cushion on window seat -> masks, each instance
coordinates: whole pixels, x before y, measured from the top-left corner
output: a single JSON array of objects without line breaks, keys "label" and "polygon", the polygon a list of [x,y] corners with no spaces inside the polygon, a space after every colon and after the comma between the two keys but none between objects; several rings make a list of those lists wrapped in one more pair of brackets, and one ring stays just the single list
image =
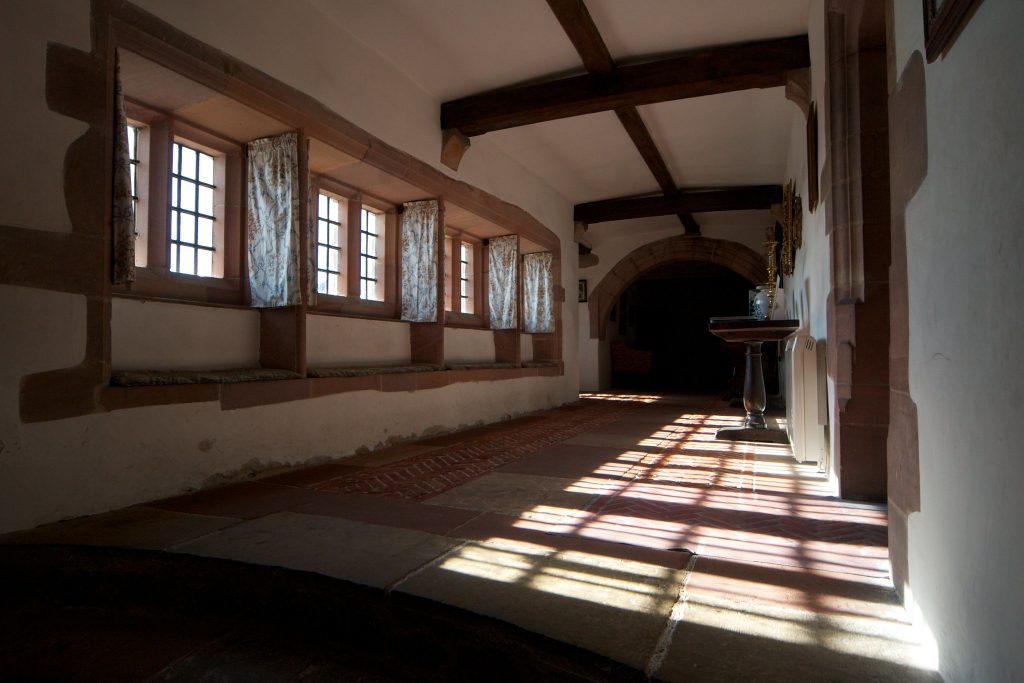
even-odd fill
[{"label": "cushion on window seat", "polygon": [[111,376],[110,386],[130,387],[190,384],[229,383],[291,379],[302,379],[300,374],[285,370],[270,368],[245,368],[243,369],[211,370],[196,371],[190,370],[178,370],[160,371],[156,370],[136,371],[114,371]]},{"label": "cushion on window seat", "polygon": [[530,361],[525,361],[522,363],[522,367],[527,368],[537,368],[556,367],[559,365],[559,361],[542,360],[534,360]]},{"label": "cushion on window seat", "polygon": [[447,365],[447,369],[452,370],[464,370],[487,369],[512,369],[520,367],[518,364],[506,362],[486,362],[484,363],[451,363]]},{"label": "cushion on window seat", "polygon": [[337,377],[356,377],[383,374],[426,372],[440,370],[440,366],[432,364],[420,363],[422,364],[413,364],[390,366],[361,366],[314,368],[308,370],[308,376],[314,378]]}]

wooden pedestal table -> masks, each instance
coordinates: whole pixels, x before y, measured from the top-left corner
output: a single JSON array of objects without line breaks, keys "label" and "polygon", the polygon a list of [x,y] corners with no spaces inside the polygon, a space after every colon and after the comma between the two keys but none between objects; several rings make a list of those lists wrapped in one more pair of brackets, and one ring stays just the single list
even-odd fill
[{"label": "wooden pedestal table", "polygon": [[766,395],[761,358],[762,343],[769,341],[781,341],[795,332],[800,324],[797,320],[760,320],[748,317],[723,317],[709,319],[709,332],[729,342],[743,342],[746,346],[746,358],[743,403],[747,412],[744,427],[719,429],[715,437],[720,440],[778,443],[790,443],[785,431],[768,427],[764,417],[764,410],[766,406]]}]

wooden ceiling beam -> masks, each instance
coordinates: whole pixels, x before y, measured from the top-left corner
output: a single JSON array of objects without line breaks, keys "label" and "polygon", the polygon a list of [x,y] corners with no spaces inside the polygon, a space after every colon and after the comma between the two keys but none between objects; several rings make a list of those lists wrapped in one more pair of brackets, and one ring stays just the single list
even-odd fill
[{"label": "wooden ceiling beam", "polygon": [[[575,48],[589,73],[608,73],[615,70],[616,66],[583,0],[547,0],[552,11]],[[678,185],[668,168],[638,110],[634,105],[615,108],[615,113],[665,195],[676,195]],[[701,229],[691,214],[682,213],[678,216],[688,234],[699,234]]]},{"label": "wooden ceiling beam", "polygon": [[441,107],[441,130],[456,129],[466,136],[471,137],[493,131],[546,121],[627,107],[755,88],[785,86],[789,71],[810,65],[807,35],[689,51],[670,58],[618,67],[609,72],[588,74],[528,85],[499,89],[443,103]]},{"label": "wooden ceiling beam", "polygon": [[574,207],[574,220],[590,225],[602,222],[687,213],[766,209],[782,201],[782,187],[778,185],[736,187],[706,190],[682,190],[672,196],[626,197],[579,204]]}]

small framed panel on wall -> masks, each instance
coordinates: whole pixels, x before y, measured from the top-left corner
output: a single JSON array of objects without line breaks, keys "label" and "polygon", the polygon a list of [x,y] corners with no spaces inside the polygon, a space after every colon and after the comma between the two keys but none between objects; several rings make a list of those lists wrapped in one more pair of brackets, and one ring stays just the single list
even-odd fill
[{"label": "small framed panel on wall", "polygon": [[926,50],[928,62],[933,62],[946,54],[977,8],[983,0],[923,0],[924,10],[924,23]]},{"label": "small framed panel on wall", "polygon": [[586,279],[579,279],[578,302],[580,303],[584,303],[588,301],[588,288]]}]

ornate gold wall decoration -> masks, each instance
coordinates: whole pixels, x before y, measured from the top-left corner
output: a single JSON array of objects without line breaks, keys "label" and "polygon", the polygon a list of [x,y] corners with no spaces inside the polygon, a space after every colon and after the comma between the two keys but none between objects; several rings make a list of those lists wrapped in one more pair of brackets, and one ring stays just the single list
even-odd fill
[{"label": "ornate gold wall decoration", "polygon": [[795,253],[802,245],[802,209],[801,198],[796,194],[795,183],[791,179],[784,188],[782,208],[782,233],[781,270],[784,276],[791,276],[794,271]]}]

